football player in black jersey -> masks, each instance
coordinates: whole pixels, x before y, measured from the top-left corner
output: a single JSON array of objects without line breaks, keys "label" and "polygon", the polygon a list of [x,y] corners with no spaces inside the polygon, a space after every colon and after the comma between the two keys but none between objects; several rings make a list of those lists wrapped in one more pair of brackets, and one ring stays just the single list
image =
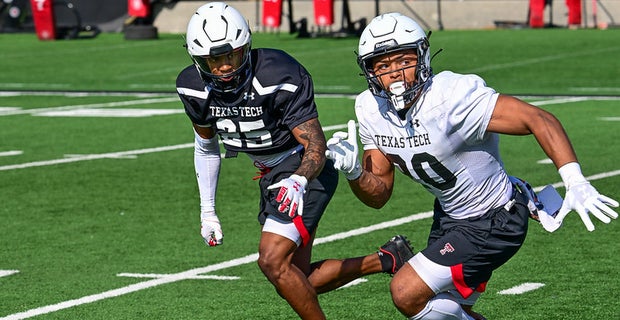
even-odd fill
[{"label": "football player in black jersey", "polygon": [[331,162],[326,164],[326,141],[318,119],[311,77],[304,67],[283,51],[272,49],[251,49],[251,32],[245,19],[238,11],[224,3],[215,2],[202,5],[188,22],[186,45],[193,64],[182,70],[177,79],[177,92],[193,125],[195,133],[194,161],[200,196],[201,218],[201,234],[208,246],[216,246],[223,243],[223,234],[215,206],[215,198],[221,159],[218,136],[225,149],[227,158],[245,152],[260,170],[260,209],[258,218],[262,228],[259,246],[258,266],[278,292],[302,319],[325,319],[324,314],[318,302],[317,294],[334,289],[364,275],[381,272],[394,274],[413,254],[406,238],[399,236],[392,238],[376,252],[366,256],[340,260],[327,260],[311,263],[311,251],[317,225],[337,186],[338,174]]}]

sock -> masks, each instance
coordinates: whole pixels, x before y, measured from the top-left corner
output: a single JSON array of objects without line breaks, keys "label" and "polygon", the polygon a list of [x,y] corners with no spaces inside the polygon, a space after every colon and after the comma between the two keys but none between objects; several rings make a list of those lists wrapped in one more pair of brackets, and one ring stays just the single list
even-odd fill
[{"label": "sock", "polygon": [[440,293],[429,301],[423,310],[417,314],[409,318],[411,320],[474,320],[469,316],[465,312],[451,294],[447,293]]},{"label": "sock", "polygon": [[391,254],[383,252],[380,249],[377,253],[379,256],[382,268],[382,271],[386,273],[393,273],[394,271],[394,262],[395,264],[394,258]]}]

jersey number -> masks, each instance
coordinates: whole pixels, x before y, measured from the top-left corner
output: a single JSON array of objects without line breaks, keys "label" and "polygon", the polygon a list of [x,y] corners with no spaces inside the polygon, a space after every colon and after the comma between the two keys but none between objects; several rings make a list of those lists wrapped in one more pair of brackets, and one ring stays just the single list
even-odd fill
[{"label": "jersey number", "polygon": [[[442,164],[438,160],[435,156],[429,154],[425,152],[424,153],[414,154],[410,162],[414,171],[421,180],[433,187],[440,190],[446,190],[455,186],[456,182],[456,176],[451,172]],[[387,154],[387,157],[400,168],[403,173],[411,178],[413,178],[406,165],[405,160],[396,154]],[[439,178],[433,178],[430,174]]]},{"label": "jersey number", "polygon": [[272,145],[272,138],[270,132],[264,129],[265,127],[263,120],[239,122],[235,123],[229,119],[219,119],[216,126],[220,129],[224,129],[225,132],[220,133],[223,143],[238,148],[246,148],[251,149],[268,147]]}]

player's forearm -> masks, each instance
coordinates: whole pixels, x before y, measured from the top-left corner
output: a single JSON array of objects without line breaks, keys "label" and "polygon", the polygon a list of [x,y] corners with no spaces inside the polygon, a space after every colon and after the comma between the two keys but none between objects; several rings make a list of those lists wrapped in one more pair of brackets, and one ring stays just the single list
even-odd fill
[{"label": "player's forearm", "polygon": [[321,148],[310,143],[302,158],[301,164],[298,168],[295,173],[302,176],[306,177],[308,181],[312,180],[318,176],[322,170],[326,160],[325,155],[325,149]]},{"label": "player's forearm", "polygon": [[200,202],[201,212],[215,212],[215,198],[219,173],[221,160],[218,141],[216,137],[205,139],[196,134],[195,136],[194,163],[200,198]]},{"label": "player's forearm", "polygon": [[348,181],[351,189],[358,199],[368,206],[377,209],[383,207],[387,202],[391,196],[392,192],[392,188],[387,186],[383,181],[368,171],[363,170],[361,176],[357,179]]},{"label": "player's forearm", "polygon": [[311,119],[293,129],[293,133],[296,138],[304,147],[304,153],[300,165],[296,171],[295,174],[303,176],[309,181],[317,177],[321,172],[326,161],[325,153],[326,147],[325,137],[321,128],[320,124],[317,119]]},{"label": "player's forearm", "polygon": [[569,139],[563,127],[557,118],[551,114],[546,112],[542,112],[537,125],[531,127],[532,132],[543,150],[546,154],[553,162],[558,169],[569,162],[577,162],[577,157]]}]

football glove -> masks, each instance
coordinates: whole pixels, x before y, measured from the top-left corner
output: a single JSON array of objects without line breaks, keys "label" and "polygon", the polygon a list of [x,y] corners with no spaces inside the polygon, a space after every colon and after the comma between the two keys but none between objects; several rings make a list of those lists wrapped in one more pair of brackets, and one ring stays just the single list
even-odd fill
[{"label": "football glove", "polygon": [[201,235],[208,246],[212,247],[223,244],[223,234],[220,222],[215,212],[202,212],[201,215]]},{"label": "football glove", "polygon": [[616,219],[619,215],[610,207],[618,207],[619,203],[615,200],[600,194],[585,178],[582,174],[578,163],[573,162],[562,166],[559,170],[566,188],[566,192],[563,203],[557,217],[561,222],[571,210],[576,210],[588,231],[593,231],[595,228],[588,213],[590,213],[604,223],[611,223],[611,218]]},{"label": "football glove", "polygon": [[303,212],[303,198],[307,184],[307,179],[304,177],[293,173],[290,177],[283,179],[279,182],[268,186],[268,190],[279,188],[277,195],[275,200],[280,204],[278,208],[279,211],[284,213],[288,210],[288,214],[292,219],[297,215],[302,216]]},{"label": "football glove", "polygon": [[327,142],[327,149],[325,155],[334,162],[334,168],[344,173],[345,177],[349,180],[356,180],[362,175],[362,169],[358,159],[358,148],[356,130],[356,125],[354,120],[349,120],[348,125],[348,132],[336,132]]}]

